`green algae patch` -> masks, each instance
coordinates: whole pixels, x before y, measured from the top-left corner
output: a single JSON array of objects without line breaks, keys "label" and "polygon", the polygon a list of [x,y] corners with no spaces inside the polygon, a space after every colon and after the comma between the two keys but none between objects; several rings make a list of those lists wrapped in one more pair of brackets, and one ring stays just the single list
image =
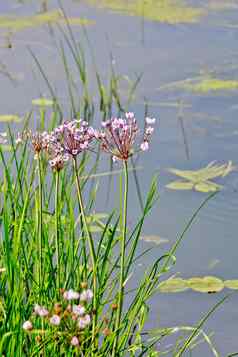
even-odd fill
[{"label": "green algae patch", "polygon": [[238,88],[238,80],[226,80],[215,78],[207,78],[194,83],[185,83],[181,86],[183,89],[198,93],[204,93],[224,91],[228,91],[237,90]]},{"label": "green algae patch", "polygon": [[[8,29],[14,32],[20,31],[29,28],[33,28],[41,26],[45,24],[52,24],[61,22],[65,22],[64,16],[60,10],[56,9],[51,11],[36,15],[19,17],[20,16],[0,16],[0,28]],[[67,20],[69,24],[74,25],[88,25],[93,23],[92,21],[82,18],[70,18],[70,16]]]},{"label": "green algae patch", "polygon": [[139,16],[144,18],[147,20],[155,21],[172,24],[185,23],[194,23],[198,21],[200,17],[206,14],[206,10],[201,8],[188,6],[185,1],[181,0],[136,0],[132,1],[120,0],[104,0],[100,1],[92,0],[87,0],[88,3],[102,8],[107,8],[114,11],[126,14],[132,16]]}]

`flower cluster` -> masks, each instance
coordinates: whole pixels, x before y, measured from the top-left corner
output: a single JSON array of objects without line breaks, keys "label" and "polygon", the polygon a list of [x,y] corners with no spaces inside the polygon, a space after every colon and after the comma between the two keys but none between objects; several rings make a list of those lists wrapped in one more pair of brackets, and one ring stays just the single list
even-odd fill
[{"label": "flower cluster", "polygon": [[33,132],[30,130],[26,130],[22,132],[24,133],[18,133],[17,139],[16,140],[16,144],[20,144],[28,139],[31,143],[35,154],[38,154],[43,150],[47,149],[49,137],[49,134],[45,131],[41,133],[42,132]]},{"label": "flower cluster", "polygon": [[96,138],[100,142],[102,150],[112,155],[114,161],[118,159],[121,160],[127,161],[129,157],[135,153],[140,151],[144,151],[148,150],[150,138],[154,130],[154,129],[151,125],[155,123],[155,119],[146,118],[145,127],[142,140],[139,146],[134,147],[137,135],[139,134],[139,128],[136,119],[133,112],[129,112],[125,114],[125,118],[112,118],[102,123],[103,129],[102,131],[96,133]]},{"label": "flower cluster", "polygon": [[[84,288],[79,292],[71,289],[66,291],[62,290],[62,301],[54,304],[52,309],[48,309],[44,306],[37,304],[34,305],[32,316],[28,320],[23,323],[22,327],[25,331],[29,331],[33,330],[38,318],[44,319],[44,326],[50,328],[56,328],[61,335],[66,334],[68,343],[74,346],[79,346],[83,340],[84,332],[91,324],[91,314],[89,310],[89,305],[93,297],[93,293],[91,289]],[[46,330],[41,332],[45,334]],[[85,282],[81,285],[84,286]]]},{"label": "flower cluster", "polygon": [[125,118],[112,118],[101,123],[103,128],[101,131],[95,130],[84,120],[78,120],[66,121],[61,125],[57,127],[50,133],[45,132],[41,133],[37,132],[25,131],[16,139],[17,145],[27,138],[31,141],[35,154],[39,154],[40,150],[45,150],[49,158],[49,162],[52,169],[59,171],[63,168],[65,163],[71,158],[75,159],[77,155],[86,150],[91,150],[91,144],[94,139],[99,142],[102,150],[112,155],[114,161],[117,159],[127,161],[130,156],[139,151],[145,151],[149,149],[149,143],[154,129],[155,119],[146,117],[144,131],[141,137],[139,144],[136,144],[136,140],[139,133],[139,128],[134,113],[130,112],[125,114]]}]

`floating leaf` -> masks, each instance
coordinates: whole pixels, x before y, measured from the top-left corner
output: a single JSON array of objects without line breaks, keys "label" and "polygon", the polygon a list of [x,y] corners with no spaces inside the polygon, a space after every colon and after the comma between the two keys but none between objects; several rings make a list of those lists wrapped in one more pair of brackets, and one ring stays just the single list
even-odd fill
[{"label": "floating leaf", "polygon": [[218,292],[222,290],[224,288],[224,284],[222,280],[218,278],[210,276],[205,276],[207,277],[195,277],[187,280],[187,286],[191,288],[191,289],[199,292],[208,293]]},{"label": "floating leaf", "polygon": [[222,186],[212,182],[206,181],[207,182],[203,182],[196,184],[195,183],[194,189],[197,191],[206,193],[211,192],[215,192],[222,188]]},{"label": "floating leaf", "polygon": [[228,280],[224,281],[225,288],[226,286],[227,288],[237,290],[238,288],[238,280]]},{"label": "floating leaf", "polygon": [[160,292],[167,293],[175,293],[184,291],[188,289],[188,287],[186,281],[181,278],[171,278],[161,283],[159,287]]},{"label": "floating leaf", "polygon": [[166,243],[170,242],[169,241],[168,239],[161,238],[160,236],[156,235],[143,235],[145,236],[141,236],[140,239],[146,242],[150,242],[154,243],[158,245]]},{"label": "floating leaf", "polygon": [[6,268],[0,268],[0,273],[6,272]]},{"label": "floating leaf", "polygon": [[184,0],[149,0],[145,1],[143,0],[134,0],[130,1],[126,0],[103,0],[99,1],[93,0],[87,0],[87,2],[96,6],[103,8],[107,8],[111,10],[132,16],[139,16],[149,20],[168,23],[172,24],[183,23],[190,23],[197,22],[201,16],[206,14],[206,11],[202,8],[187,6]]},{"label": "floating leaf", "polygon": [[40,99],[36,99],[32,100],[32,104],[36,106],[43,107],[52,107],[54,105],[54,101],[49,99],[43,98],[38,98]]},{"label": "floating leaf", "polygon": [[194,183],[192,182],[178,181],[174,181],[166,185],[167,188],[175,190],[190,190],[194,188]]},{"label": "floating leaf", "polygon": [[227,176],[231,172],[237,168],[232,164],[232,161],[230,161],[226,164],[219,165],[214,162],[209,163],[206,167],[198,170],[181,170],[170,168],[168,171],[174,174],[187,180],[188,181],[174,181],[166,185],[167,188],[177,190],[185,190],[194,189],[200,192],[214,192],[221,189],[223,185],[219,185],[209,180],[214,178]]},{"label": "floating leaf", "polygon": [[[13,31],[18,31],[23,30],[28,28],[41,26],[45,24],[52,23],[57,23],[60,21],[65,21],[64,17],[61,10],[54,10],[35,15],[22,17],[8,16],[0,16],[0,28],[7,28]],[[94,23],[91,21],[86,19],[76,18],[68,18],[67,20],[70,24],[75,25],[88,25]]]},{"label": "floating leaf", "polygon": [[17,115],[0,115],[0,122],[17,122],[15,123],[21,122],[21,118]]},{"label": "floating leaf", "polygon": [[226,91],[237,90],[238,88],[238,80],[229,80],[213,78],[204,78],[203,80],[197,81],[193,83],[186,82],[181,85],[182,88],[193,92],[204,93],[222,91]]}]

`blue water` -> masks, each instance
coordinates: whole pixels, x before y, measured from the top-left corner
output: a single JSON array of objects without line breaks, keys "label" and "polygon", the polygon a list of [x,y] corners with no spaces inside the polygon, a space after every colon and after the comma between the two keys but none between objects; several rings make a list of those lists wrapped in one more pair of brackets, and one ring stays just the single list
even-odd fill
[{"label": "blue water", "polygon": [[[144,234],[157,235],[169,239],[169,244],[154,247],[153,258],[160,256],[175,240],[192,214],[206,196],[202,193],[169,191],[164,186],[175,177],[168,173],[167,168],[172,167],[183,169],[199,169],[215,159],[221,163],[231,160],[237,165],[238,141],[238,114],[237,91],[206,95],[196,94],[177,88],[162,89],[169,83],[198,76],[202,73],[209,73],[221,78],[238,79],[238,29],[225,27],[223,23],[236,23],[238,12],[236,8],[231,11],[212,13],[196,24],[171,25],[152,22],[89,7],[84,3],[67,0],[63,4],[69,16],[81,16],[95,21],[95,25],[86,28],[100,73],[105,79],[109,73],[110,53],[114,56],[116,72],[133,79],[143,71],[143,76],[133,104],[130,109],[143,119],[144,105],[144,97],[150,102],[149,113],[159,119],[151,151],[143,156],[139,163],[144,168],[138,172],[143,192],[147,191],[152,174],[159,172],[160,201],[147,221],[144,230]],[[176,253],[177,263],[173,272],[180,272],[184,278],[199,275],[215,275],[225,279],[238,278],[237,265],[238,242],[237,238],[238,186],[238,177],[236,172],[221,180],[225,187],[201,212]],[[32,100],[40,95],[49,96],[49,92],[30,54],[28,47],[32,49],[48,75],[65,107],[69,107],[69,103],[62,64],[49,29],[45,26],[21,31],[11,35],[12,49],[6,48],[7,29],[0,29],[0,64],[11,74],[12,80],[1,72],[0,114],[23,114],[30,110]],[[161,294],[151,301],[152,316],[151,323],[152,327],[187,325],[194,324],[226,292],[210,295],[189,292],[177,294]],[[237,332],[238,320],[237,295],[235,294],[207,321],[205,331],[214,330],[214,342],[222,356],[238,351]],[[21,4],[11,1],[0,1],[0,14],[30,15],[39,11],[39,3],[32,1]],[[189,151],[189,160],[186,155],[181,128],[178,119],[178,108],[169,105],[182,100],[187,106],[184,110],[184,122]],[[204,343],[193,352],[193,356],[213,356]],[[139,203],[131,198],[129,209],[133,218],[140,212]],[[77,27],[73,28],[78,40],[87,48],[83,32]],[[142,270],[151,262],[151,256],[142,261]],[[88,49],[86,57],[92,72],[93,68]],[[50,9],[57,8],[57,2],[50,1]],[[219,262],[210,270],[209,264],[215,260]],[[141,248],[147,248],[153,244],[143,242]],[[132,186],[131,197],[135,196],[135,188]],[[95,84],[92,79],[91,88],[95,92]],[[104,196],[103,182],[100,194]],[[111,205],[117,204],[112,200]],[[198,1],[204,5],[205,1]]]}]

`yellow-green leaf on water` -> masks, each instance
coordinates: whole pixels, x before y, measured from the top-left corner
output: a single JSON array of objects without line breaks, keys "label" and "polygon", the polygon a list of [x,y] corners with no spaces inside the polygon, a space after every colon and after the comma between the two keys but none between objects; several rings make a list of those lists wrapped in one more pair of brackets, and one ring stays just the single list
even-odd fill
[{"label": "yellow-green leaf on water", "polygon": [[159,291],[165,293],[175,293],[185,291],[189,288],[188,287],[186,281],[181,278],[171,278],[161,283],[159,287]]},{"label": "yellow-green leaf on water", "polygon": [[21,121],[21,118],[17,115],[0,115],[0,122],[15,122],[17,123]]},{"label": "yellow-green leaf on water", "polygon": [[223,186],[213,182],[210,179],[227,176],[228,174],[237,169],[233,164],[231,160],[225,164],[219,165],[214,162],[209,163],[206,167],[198,170],[181,170],[173,168],[167,170],[177,176],[187,180],[188,181],[174,181],[166,185],[167,188],[175,190],[185,190],[194,189],[200,192],[214,192],[221,189]]},{"label": "yellow-green leaf on water", "polygon": [[204,293],[220,292],[219,291],[223,290],[224,286],[224,282],[220,279],[216,277],[211,276],[207,276],[205,277],[194,277],[190,279],[187,280],[187,286],[193,290],[196,291]]},{"label": "yellow-green leaf on water", "polygon": [[174,181],[166,185],[167,188],[174,190],[192,190],[194,186],[194,183],[192,182],[178,181]]},{"label": "yellow-green leaf on water", "polygon": [[238,280],[228,280],[224,281],[225,288],[226,286],[227,288],[237,290],[238,288]]},{"label": "yellow-green leaf on water", "polygon": [[197,82],[191,83],[191,82],[184,83],[180,86],[184,89],[187,90],[194,92],[201,93],[215,92],[222,91],[228,91],[237,90],[238,88],[238,80],[229,80],[214,78],[205,78]]},{"label": "yellow-green leaf on water", "polygon": [[[18,31],[23,30],[28,28],[41,26],[45,24],[52,23],[57,23],[61,21],[65,21],[64,17],[61,10],[57,9],[52,11],[44,12],[45,13],[29,16],[22,16],[24,17],[16,16],[0,16],[0,28],[6,28],[12,31]],[[70,18],[70,17],[66,20],[73,25],[88,25],[94,23],[91,21],[86,19],[76,18]]]},{"label": "yellow-green leaf on water", "polygon": [[173,24],[184,23],[193,23],[198,21],[200,17],[206,14],[206,12],[203,8],[188,6],[184,0],[130,0],[132,1],[124,0],[84,0],[91,4],[101,8],[107,8],[111,10],[132,16],[139,16],[149,20]]},{"label": "yellow-green leaf on water", "polygon": [[50,107],[54,105],[54,101],[49,99],[44,98],[41,98],[37,99],[33,99],[32,102],[33,105],[41,107]]},{"label": "yellow-green leaf on water", "polygon": [[215,192],[221,189],[222,187],[222,186],[212,182],[206,181],[207,182],[202,182],[195,184],[194,189],[197,191],[206,193],[211,192]]}]

